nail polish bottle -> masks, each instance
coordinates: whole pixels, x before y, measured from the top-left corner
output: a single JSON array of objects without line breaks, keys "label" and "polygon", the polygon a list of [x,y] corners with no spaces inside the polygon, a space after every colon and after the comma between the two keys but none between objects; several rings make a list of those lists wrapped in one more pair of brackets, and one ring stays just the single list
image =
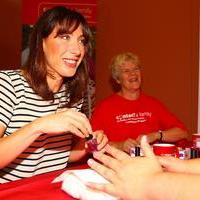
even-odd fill
[{"label": "nail polish bottle", "polygon": [[94,138],[92,134],[88,134],[90,135],[84,139],[86,139],[86,142],[88,146],[88,150],[91,152],[97,151],[97,142],[96,138]]}]

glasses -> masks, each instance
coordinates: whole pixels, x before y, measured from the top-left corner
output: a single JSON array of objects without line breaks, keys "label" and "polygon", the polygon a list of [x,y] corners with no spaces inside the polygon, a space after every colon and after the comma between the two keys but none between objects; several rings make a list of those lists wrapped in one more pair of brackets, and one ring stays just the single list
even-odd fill
[{"label": "glasses", "polygon": [[124,73],[128,74],[138,72],[140,72],[141,68],[142,67],[138,66],[130,69],[122,69],[121,72]]}]

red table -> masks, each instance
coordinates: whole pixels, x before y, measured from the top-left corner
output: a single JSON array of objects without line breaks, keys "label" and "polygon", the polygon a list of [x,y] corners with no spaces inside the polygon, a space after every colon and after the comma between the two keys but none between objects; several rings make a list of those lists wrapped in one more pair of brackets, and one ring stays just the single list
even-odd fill
[{"label": "red table", "polygon": [[59,183],[51,183],[53,179],[59,175],[66,170],[71,169],[81,169],[88,168],[88,166],[86,165],[81,165],[79,166],[67,168],[64,170],[60,170],[35,176],[34,177],[26,178],[19,180],[3,184],[0,184],[0,200],[53,200],[74,200],[74,198],[73,198],[63,191],[61,189],[61,182]]}]

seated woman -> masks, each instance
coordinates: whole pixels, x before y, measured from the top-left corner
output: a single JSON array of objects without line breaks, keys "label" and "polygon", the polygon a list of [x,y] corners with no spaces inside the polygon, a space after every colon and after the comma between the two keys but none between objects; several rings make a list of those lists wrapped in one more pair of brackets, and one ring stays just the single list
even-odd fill
[{"label": "seated woman", "polygon": [[[0,72],[0,167],[0,183],[3,183],[43,173],[66,168],[68,162],[77,161],[86,155],[87,151],[85,143],[85,139],[89,134],[93,134],[96,138],[97,142],[97,150],[101,150],[107,143],[107,137],[101,132],[92,132],[91,126],[86,116],[80,112],[83,102],[88,76],[87,71],[86,60],[90,39],[90,31],[85,19],[80,13],[63,7],[54,7],[44,13],[38,20],[34,27],[30,40],[30,53],[26,65],[23,69],[15,70],[6,70]],[[78,136],[79,141],[75,140]]]},{"label": "seated woman", "polygon": [[106,98],[98,104],[94,110],[91,120],[93,130],[97,130],[99,129],[103,130],[108,137],[111,144],[120,149],[127,152],[133,147],[139,143],[142,135],[147,135],[148,142],[152,143],[157,141],[168,142],[175,142],[188,137],[188,134],[186,128],[183,123],[178,120],[162,103],[156,99],[143,93],[141,89],[142,78],[139,57],[129,52],[120,54],[114,57],[110,66],[112,77],[119,86],[119,91]]}]

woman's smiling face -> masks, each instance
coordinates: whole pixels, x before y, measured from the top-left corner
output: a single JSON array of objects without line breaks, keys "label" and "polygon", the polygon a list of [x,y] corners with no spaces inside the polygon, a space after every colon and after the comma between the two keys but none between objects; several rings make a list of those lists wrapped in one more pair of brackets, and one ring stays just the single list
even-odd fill
[{"label": "woman's smiling face", "polygon": [[58,30],[58,27],[55,27],[51,34],[50,34],[47,38],[43,39],[43,49],[45,57],[47,68],[47,72],[52,76],[59,79],[63,79],[65,77],[71,77],[75,75],[77,69],[83,58],[85,54],[85,37],[84,39],[82,28],[80,24],[72,33],[57,34]]},{"label": "woman's smiling face", "polygon": [[135,91],[140,90],[141,84],[141,72],[140,67],[135,64],[131,61],[124,61],[119,67],[119,74],[118,81],[117,81],[121,86],[124,91],[128,90],[129,91]]}]

